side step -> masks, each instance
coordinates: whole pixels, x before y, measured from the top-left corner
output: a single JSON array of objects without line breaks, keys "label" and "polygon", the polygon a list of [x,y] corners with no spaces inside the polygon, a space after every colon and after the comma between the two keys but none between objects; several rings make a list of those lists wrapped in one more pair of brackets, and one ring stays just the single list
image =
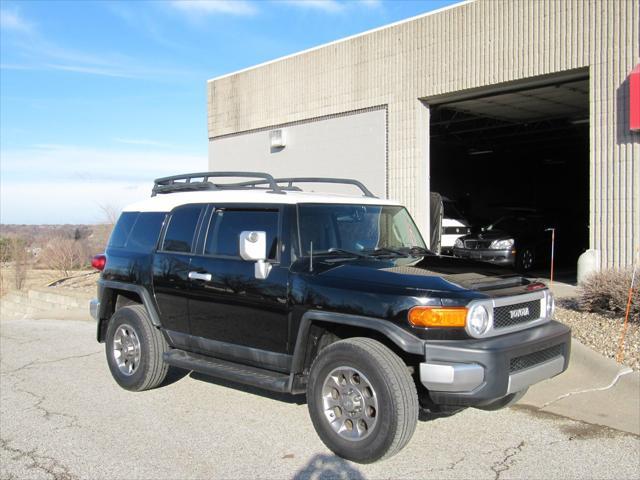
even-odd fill
[{"label": "side step", "polygon": [[194,371],[215,377],[261,388],[272,391],[284,393],[289,393],[291,390],[289,385],[290,375],[244,365],[177,349],[174,349],[164,354],[164,360],[170,365],[184,369]]}]

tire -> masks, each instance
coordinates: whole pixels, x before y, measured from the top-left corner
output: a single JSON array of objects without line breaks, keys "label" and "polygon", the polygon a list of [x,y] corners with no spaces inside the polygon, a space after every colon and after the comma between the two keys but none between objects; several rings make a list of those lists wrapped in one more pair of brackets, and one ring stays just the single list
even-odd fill
[{"label": "tire", "polygon": [[495,401],[486,405],[474,407],[486,411],[494,411],[509,407],[517,402],[525,395],[528,390],[528,387],[520,391],[510,394]]},{"label": "tire", "polygon": [[[132,391],[143,391],[157,387],[165,380],[170,366],[163,361],[163,355],[169,347],[161,333],[151,322],[143,305],[134,305],[118,309],[110,319],[107,329],[105,346],[107,361],[112,375],[115,380],[122,388]],[[129,351],[126,355],[122,353],[125,348]]]},{"label": "tire", "polygon": [[521,272],[526,272],[530,271],[533,267],[535,262],[535,256],[533,250],[530,248],[525,247],[518,251],[516,265],[517,269]]},{"label": "tire", "polygon": [[415,384],[404,362],[388,348],[379,342],[368,338],[352,338],[333,343],[322,350],[312,364],[307,391],[307,400],[310,417],[320,438],[327,447],[341,457],[358,463],[370,463],[396,454],[408,443],[414,433],[418,418],[419,406]]}]

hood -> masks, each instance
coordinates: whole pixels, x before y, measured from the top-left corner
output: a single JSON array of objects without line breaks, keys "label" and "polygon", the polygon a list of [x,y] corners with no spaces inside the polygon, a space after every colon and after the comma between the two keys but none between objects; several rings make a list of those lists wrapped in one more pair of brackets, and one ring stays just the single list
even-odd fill
[{"label": "hood", "polygon": [[514,238],[515,234],[510,233],[503,230],[486,230],[488,231],[479,232],[470,234],[463,237],[464,240],[494,240],[503,239]]},{"label": "hood", "polygon": [[454,291],[471,290],[478,291],[517,287],[529,284],[527,280],[507,269],[497,267],[487,263],[470,261],[446,256],[427,256],[418,258],[378,259],[362,259],[329,264],[323,262],[316,271],[317,276],[363,284],[385,284],[391,287],[401,287],[413,289],[439,291]]}]

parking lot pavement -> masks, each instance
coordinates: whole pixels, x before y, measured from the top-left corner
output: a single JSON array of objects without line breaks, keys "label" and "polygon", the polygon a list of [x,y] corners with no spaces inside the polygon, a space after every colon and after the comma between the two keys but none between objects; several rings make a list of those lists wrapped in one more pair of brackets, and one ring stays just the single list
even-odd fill
[{"label": "parking lot pavement", "polygon": [[605,427],[583,423],[520,406],[492,413],[469,409],[453,417],[420,423],[410,444],[394,458],[371,465],[358,465],[339,459],[324,447],[312,428],[303,399],[280,397],[241,387],[230,388],[219,382],[194,374],[174,378],[172,384],[149,392],[131,393],[120,389],[112,380],[104,358],[103,346],[94,342],[95,328],[90,322],[55,320],[7,320],[0,322],[0,479],[47,478],[70,480],[82,478],[169,478],[309,478],[314,479],[345,478],[488,478],[640,478],[640,437]]}]

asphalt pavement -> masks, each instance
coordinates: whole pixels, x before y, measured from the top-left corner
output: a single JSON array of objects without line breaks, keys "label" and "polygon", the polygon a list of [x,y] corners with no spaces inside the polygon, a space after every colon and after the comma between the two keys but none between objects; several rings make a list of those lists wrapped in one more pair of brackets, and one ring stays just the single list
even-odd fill
[{"label": "asphalt pavement", "polygon": [[469,409],[454,416],[420,423],[410,444],[393,458],[370,465],[358,465],[340,459],[325,448],[313,430],[303,398],[279,396],[244,387],[222,383],[197,374],[175,375],[171,384],[152,391],[133,393],[120,389],[111,378],[104,356],[103,346],[95,342],[95,325],[86,321],[20,319],[0,321],[0,479],[44,478],[61,480],[98,479],[294,478],[298,479],[451,478],[496,479],[519,478],[640,478],[640,439],[637,435],[601,425],[572,420],[527,404],[492,413]]}]

